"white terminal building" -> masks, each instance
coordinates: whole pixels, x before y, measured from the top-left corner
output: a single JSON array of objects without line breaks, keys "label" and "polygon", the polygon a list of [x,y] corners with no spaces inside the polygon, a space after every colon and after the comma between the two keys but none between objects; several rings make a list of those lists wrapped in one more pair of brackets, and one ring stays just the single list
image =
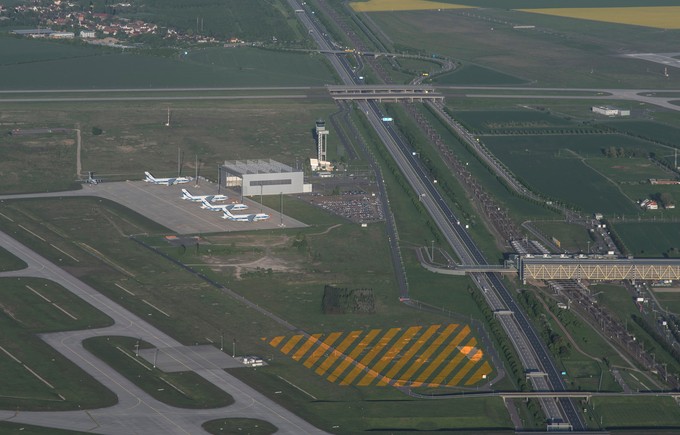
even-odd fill
[{"label": "white terminal building", "polygon": [[226,161],[220,168],[220,179],[226,187],[240,189],[242,196],[269,195],[288,194],[307,193],[312,191],[312,185],[304,183],[304,177],[302,172],[282,163],[270,159],[266,160]]}]

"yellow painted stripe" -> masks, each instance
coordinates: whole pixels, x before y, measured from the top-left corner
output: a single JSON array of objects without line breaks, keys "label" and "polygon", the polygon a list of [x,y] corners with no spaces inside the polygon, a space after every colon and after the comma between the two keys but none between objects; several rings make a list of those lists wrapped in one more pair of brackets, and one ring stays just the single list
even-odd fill
[{"label": "yellow painted stripe", "polygon": [[362,359],[346,377],[341,381],[340,385],[350,385],[358,375],[365,369],[375,357],[392,339],[402,328],[392,328],[381,337],[378,343]]},{"label": "yellow painted stripe", "polygon": [[323,356],[330,347],[343,333],[341,332],[336,332],[331,334],[321,343],[307,360],[303,364],[305,367],[310,368],[316,363],[319,358]]},{"label": "yellow painted stripe", "polygon": [[290,339],[288,341],[280,350],[282,353],[287,354],[293,349],[304,336],[302,335],[298,335],[294,336]]},{"label": "yellow painted stripe", "polygon": [[336,361],[351,344],[361,335],[362,331],[358,330],[359,331],[354,331],[349,334],[333,352],[331,356],[324,360],[322,364],[315,370],[318,375],[323,375]]},{"label": "yellow painted stripe", "polygon": [[[394,365],[386,375],[387,378],[393,378],[402,368],[420,349],[440,327],[440,325],[431,325],[420,338],[419,337],[415,344],[409,348],[405,355]],[[385,379],[381,379],[377,385],[382,386],[388,385]],[[399,380],[394,384],[397,386],[403,385],[403,381]]]},{"label": "yellow painted stripe", "polygon": [[278,337],[274,337],[269,343],[271,346],[276,347],[277,347],[280,342],[286,337],[282,336],[276,336]]},{"label": "yellow painted stripe", "polygon": [[[465,355],[459,352],[444,368],[432,381],[429,385],[432,386],[437,386],[441,385],[446,378],[460,362]],[[470,328],[466,325],[463,329],[454,339],[451,343],[451,346],[455,348],[457,346],[467,337],[470,332]]]},{"label": "yellow painted stripe", "polygon": [[[402,378],[409,379],[429,358],[443,343],[453,332],[458,326],[457,324],[450,324],[437,337],[434,341],[418,359],[412,364]],[[421,385],[422,381],[418,382],[418,378],[412,385],[417,386]]]},{"label": "yellow painted stripe", "polygon": [[492,369],[487,360],[482,365],[468,380],[465,384],[466,386],[474,384],[484,379],[484,376],[488,376],[491,373]]},{"label": "yellow painted stripe", "polygon": [[300,348],[292,357],[295,361],[299,361],[312,346],[317,343],[319,338],[323,334],[313,334]]},{"label": "yellow painted stripe", "polygon": [[435,359],[426,366],[424,371],[421,373],[416,381],[425,382],[429,379],[432,375],[449,357],[456,349],[456,338],[461,335],[462,331],[456,336],[453,341],[446,344],[444,348],[436,355]]},{"label": "yellow painted stripe", "polygon": [[397,341],[382,357],[378,363],[372,367],[372,372],[365,375],[364,378],[359,381],[358,386],[365,386],[370,384],[375,378],[373,372],[375,372],[378,376],[388,363],[392,362],[396,355],[400,352],[403,347],[407,345],[416,334],[423,328],[419,326],[414,327],[410,327]]},{"label": "yellow painted stripe", "polygon": [[329,382],[334,382],[361,353],[365,348],[382,330],[380,329],[371,330],[350,354],[348,358],[347,356],[332,373],[328,378]]},{"label": "yellow painted stripe", "polygon": [[[474,358],[474,354],[468,361],[465,365],[447,385],[457,385],[463,378],[478,362],[480,358]],[[470,346],[475,346],[477,341],[473,338],[468,344]],[[477,353],[481,353],[481,350],[477,350],[476,354]]]}]

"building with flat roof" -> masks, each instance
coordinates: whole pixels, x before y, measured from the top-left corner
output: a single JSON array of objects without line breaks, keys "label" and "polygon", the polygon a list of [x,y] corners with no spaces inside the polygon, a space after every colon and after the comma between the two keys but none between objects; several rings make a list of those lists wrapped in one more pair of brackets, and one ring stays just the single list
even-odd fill
[{"label": "building with flat roof", "polygon": [[607,116],[630,116],[630,110],[625,109],[621,109],[611,106],[592,106],[591,110],[595,113],[601,114]]},{"label": "building with flat roof", "polygon": [[302,171],[296,170],[289,166],[271,159],[266,160],[226,161],[220,168],[220,181],[224,186],[241,190],[242,196],[292,194],[312,192],[311,184],[304,184],[304,175]]}]

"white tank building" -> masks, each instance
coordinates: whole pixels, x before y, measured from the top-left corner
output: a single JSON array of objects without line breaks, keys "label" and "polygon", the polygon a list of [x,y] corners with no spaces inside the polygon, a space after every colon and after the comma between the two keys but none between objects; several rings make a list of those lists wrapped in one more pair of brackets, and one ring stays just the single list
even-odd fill
[{"label": "white tank building", "polygon": [[219,180],[226,188],[241,189],[241,196],[271,195],[288,194],[307,193],[312,191],[312,185],[304,183],[304,173],[284,164],[271,159],[266,160],[226,161],[219,169]]}]

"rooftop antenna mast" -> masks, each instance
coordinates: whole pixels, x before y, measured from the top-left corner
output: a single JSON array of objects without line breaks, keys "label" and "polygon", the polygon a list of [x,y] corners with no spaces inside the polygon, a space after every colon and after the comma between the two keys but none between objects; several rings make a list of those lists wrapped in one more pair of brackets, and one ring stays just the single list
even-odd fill
[{"label": "rooftop antenna mast", "polygon": [[177,165],[178,171],[177,170],[178,177],[179,177],[181,173],[181,150],[179,146],[178,147],[178,167]]},{"label": "rooftop antenna mast", "polygon": [[198,174],[198,157],[196,153],[195,162],[195,187],[199,187]]}]

